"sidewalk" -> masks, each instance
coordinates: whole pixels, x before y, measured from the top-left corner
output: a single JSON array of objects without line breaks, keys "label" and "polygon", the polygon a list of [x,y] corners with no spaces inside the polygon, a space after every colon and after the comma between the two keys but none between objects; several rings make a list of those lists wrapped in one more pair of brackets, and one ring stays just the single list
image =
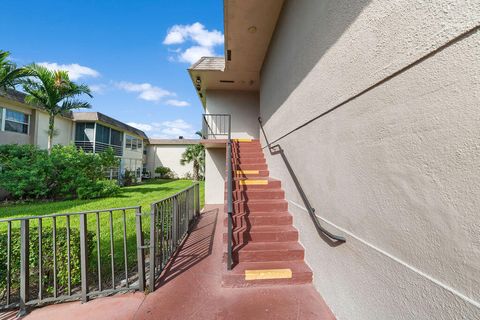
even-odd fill
[{"label": "sidewalk", "polygon": [[[184,243],[171,265],[167,267],[156,291],[146,296],[142,293],[132,293],[93,300],[85,304],[78,302],[59,304],[33,310],[25,319],[30,320],[44,319],[49,320],[104,319],[127,320],[160,319],[256,319],[303,319],[329,320],[335,319],[321,297],[311,285],[243,288],[221,288],[221,278],[224,266],[222,262],[223,245],[222,240],[224,209],[220,206],[207,206],[194,229]],[[0,314],[0,320],[13,319]]]}]

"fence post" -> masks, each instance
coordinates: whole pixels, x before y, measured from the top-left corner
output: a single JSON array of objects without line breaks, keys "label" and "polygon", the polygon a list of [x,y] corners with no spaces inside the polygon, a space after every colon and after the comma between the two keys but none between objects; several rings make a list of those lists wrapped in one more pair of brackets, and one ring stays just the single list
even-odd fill
[{"label": "fence post", "polygon": [[81,292],[82,302],[88,302],[88,252],[87,247],[88,249],[87,238],[87,216],[85,213],[80,215],[80,246],[81,280]]},{"label": "fence post", "polygon": [[196,195],[196,215],[199,216],[200,214],[200,209],[201,211],[200,204],[200,191],[199,193],[200,188],[200,184],[198,182],[196,185],[195,197]]},{"label": "fence post", "polygon": [[156,236],[155,227],[156,209],[156,205],[152,203],[151,207],[150,220],[150,244],[149,267],[149,287],[151,293],[155,290],[155,271],[156,249]]},{"label": "fence post", "polygon": [[172,224],[174,232],[173,233],[173,240],[174,246],[176,249],[177,244],[179,229],[178,218],[178,197],[176,196],[173,197],[172,214]]},{"label": "fence post", "polygon": [[145,273],[144,250],[144,243],[142,227],[142,218],[141,207],[136,208],[136,230],[137,252],[138,273],[139,291],[145,291]]},{"label": "fence post", "polygon": [[20,310],[18,316],[20,317],[26,314],[26,304],[29,299],[29,220],[25,219],[26,220],[21,220],[21,225],[20,264]]}]

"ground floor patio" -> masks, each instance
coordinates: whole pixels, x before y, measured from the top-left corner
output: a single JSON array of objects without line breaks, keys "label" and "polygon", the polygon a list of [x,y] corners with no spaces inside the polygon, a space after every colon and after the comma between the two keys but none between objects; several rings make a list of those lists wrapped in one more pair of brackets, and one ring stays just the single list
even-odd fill
[{"label": "ground floor patio", "polygon": [[[224,215],[222,206],[211,206],[207,205],[197,223],[166,270],[159,283],[156,291],[147,295],[138,292],[96,299],[84,304],[75,302],[52,305],[32,310],[24,319],[72,320],[79,319],[139,319],[263,319],[335,319],[321,297],[312,285],[280,286],[244,288],[222,288],[221,281],[225,266],[222,262],[223,248],[222,236]],[[15,312],[0,314],[0,320],[15,318]]]}]

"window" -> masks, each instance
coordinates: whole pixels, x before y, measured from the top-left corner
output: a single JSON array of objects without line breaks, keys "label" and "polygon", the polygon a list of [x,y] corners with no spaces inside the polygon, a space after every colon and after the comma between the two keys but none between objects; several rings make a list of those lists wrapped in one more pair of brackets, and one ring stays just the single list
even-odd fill
[{"label": "window", "polygon": [[127,149],[136,150],[138,149],[141,150],[143,146],[143,140],[129,135],[127,135],[126,138],[126,147]]},{"label": "window", "polygon": [[78,141],[93,141],[93,137],[94,123],[87,123],[77,122],[75,125],[75,140]]},{"label": "window", "polygon": [[24,113],[4,108],[0,108],[0,128],[3,128],[4,131],[16,132],[19,133],[28,134],[29,126],[29,115]]},{"label": "window", "polygon": [[99,124],[97,122],[96,127],[96,134],[95,138],[96,142],[104,143],[105,144],[109,144],[110,142],[110,128]]},{"label": "window", "polygon": [[110,143],[113,145],[120,146],[122,146],[123,140],[123,133],[114,129],[111,129],[111,139]]}]

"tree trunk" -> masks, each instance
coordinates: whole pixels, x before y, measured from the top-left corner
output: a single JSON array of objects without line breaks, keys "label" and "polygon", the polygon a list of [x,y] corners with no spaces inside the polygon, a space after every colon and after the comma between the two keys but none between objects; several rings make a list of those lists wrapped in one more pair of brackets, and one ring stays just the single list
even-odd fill
[{"label": "tree trunk", "polygon": [[56,116],[51,114],[49,115],[49,119],[48,136],[48,142],[47,146],[48,154],[52,153],[51,152],[51,149],[53,145],[54,126],[55,117]]},{"label": "tree trunk", "polygon": [[194,161],[193,166],[193,179],[196,181],[200,180],[199,179],[199,165],[197,161]]}]

